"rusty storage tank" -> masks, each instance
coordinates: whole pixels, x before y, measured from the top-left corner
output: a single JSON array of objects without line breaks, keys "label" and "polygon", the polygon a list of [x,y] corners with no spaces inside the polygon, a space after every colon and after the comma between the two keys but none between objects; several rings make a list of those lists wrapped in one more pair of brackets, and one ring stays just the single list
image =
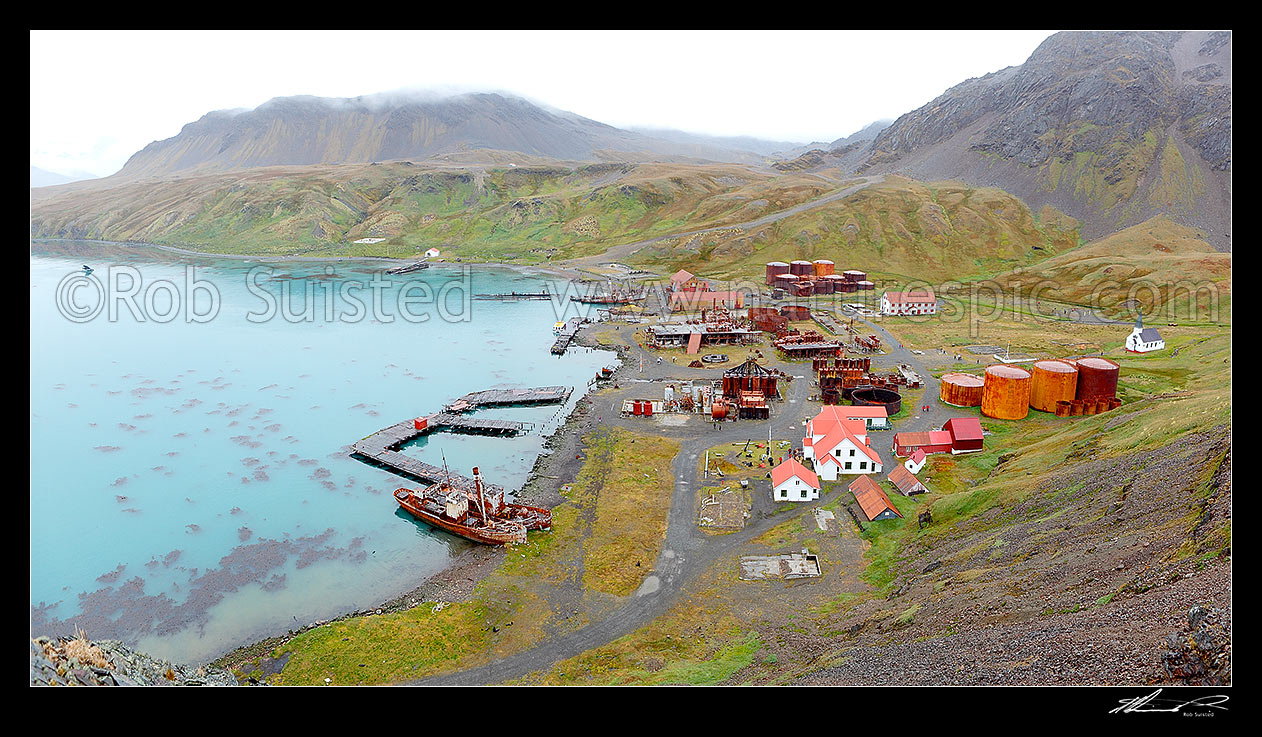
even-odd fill
[{"label": "rusty storage tank", "polygon": [[875,290],[875,283],[870,281],[865,280],[861,280],[857,282],[858,290]]},{"label": "rusty storage tank", "polygon": [[834,282],[828,278],[818,277],[813,282],[815,294],[832,294],[834,291]]},{"label": "rusty storage tank", "polygon": [[888,416],[892,417],[901,410],[901,395],[897,392],[890,389],[869,386],[855,389],[850,396],[853,406],[885,406]]},{"label": "rusty storage tank", "polygon": [[1023,369],[1010,365],[998,364],[986,368],[981,407],[981,412],[987,416],[999,419],[1023,419],[1028,415],[1030,404],[1031,374]]},{"label": "rusty storage tank", "polygon": [[1087,402],[1102,398],[1107,399],[1116,396],[1120,366],[1111,360],[1100,357],[1088,357],[1077,360],[1078,377],[1075,398],[1082,401]]},{"label": "rusty storage tank", "polygon": [[857,282],[866,280],[867,276],[866,273],[858,270],[847,270],[841,273],[847,281]]},{"label": "rusty storage tank", "polygon": [[835,262],[825,259],[820,259],[813,262],[814,275],[817,277],[824,277],[835,273]]},{"label": "rusty storage tank", "polygon": [[1055,412],[1059,402],[1063,400],[1071,400],[1075,399],[1078,376],[1078,370],[1075,365],[1067,361],[1051,359],[1036,361],[1032,367],[1032,377],[1030,395],[1030,407],[1045,412]]},{"label": "rusty storage tank", "polygon": [[800,260],[795,260],[790,263],[790,273],[797,276],[805,276],[809,277],[814,275],[814,266],[810,261]]},{"label": "rusty storage tank", "polygon": [[982,402],[984,382],[982,377],[961,373],[947,373],[942,376],[940,386],[940,400],[947,404],[963,407],[971,407],[980,406]]},{"label": "rusty storage tank", "polygon": [[776,261],[766,263],[766,282],[769,286],[775,284],[776,279],[779,275],[789,273],[790,267],[788,263]]},{"label": "rusty storage tank", "polygon": [[727,410],[726,403],[722,400],[716,400],[712,405],[712,420],[722,420],[726,418]]},{"label": "rusty storage tank", "polygon": [[781,274],[776,277],[775,286],[782,289],[789,290],[800,280],[800,277],[790,274]]}]

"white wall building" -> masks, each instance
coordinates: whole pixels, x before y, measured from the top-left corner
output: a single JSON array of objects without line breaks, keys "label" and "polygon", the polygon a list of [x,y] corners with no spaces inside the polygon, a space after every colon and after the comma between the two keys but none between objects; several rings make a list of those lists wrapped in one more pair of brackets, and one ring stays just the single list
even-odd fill
[{"label": "white wall building", "polygon": [[815,471],[822,480],[836,481],[841,475],[878,473],[882,471],[882,461],[877,451],[869,446],[866,426],[863,420],[840,419],[832,411],[831,405],[807,423],[808,436],[803,439],[804,457],[813,461]]},{"label": "white wall building", "polygon": [[773,490],[773,500],[799,502],[819,500],[820,486],[818,476],[793,458],[789,458],[777,466],[772,470]]},{"label": "white wall building", "polygon": [[936,298],[932,290],[915,290],[907,292],[885,292],[882,296],[880,304],[880,312],[884,315],[913,315],[936,314],[937,308]]},{"label": "white wall building", "polygon": [[1137,318],[1134,329],[1126,341],[1126,350],[1135,353],[1143,353],[1165,349],[1165,343],[1156,328],[1144,328],[1142,321],[1142,311]]}]

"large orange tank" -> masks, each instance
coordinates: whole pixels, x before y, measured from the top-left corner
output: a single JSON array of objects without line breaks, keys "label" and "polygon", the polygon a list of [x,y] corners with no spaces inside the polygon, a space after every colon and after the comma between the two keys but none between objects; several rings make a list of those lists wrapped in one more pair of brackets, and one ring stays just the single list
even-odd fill
[{"label": "large orange tank", "polygon": [[973,407],[981,405],[983,397],[984,378],[962,373],[948,373],[941,376],[940,391],[940,400],[947,404],[963,407]]},{"label": "large orange tank", "polygon": [[1116,396],[1120,366],[1111,360],[1099,357],[1088,357],[1077,360],[1078,377],[1075,398],[1086,402],[1102,398],[1108,399]]},{"label": "large orange tank", "polygon": [[1058,401],[1075,399],[1079,371],[1075,365],[1067,361],[1053,359],[1037,361],[1033,364],[1030,397],[1030,407],[1045,412],[1056,412]]},{"label": "large orange tank", "polygon": [[986,368],[981,407],[982,414],[998,419],[1023,419],[1028,415],[1031,383],[1031,374],[1023,369],[1012,365],[999,364]]},{"label": "large orange tank", "polygon": [[814,275],[817,277],[822,277],[834,274],[835,272],[835,264],[833,261],[825,259],[820,259],[813,262]]}]

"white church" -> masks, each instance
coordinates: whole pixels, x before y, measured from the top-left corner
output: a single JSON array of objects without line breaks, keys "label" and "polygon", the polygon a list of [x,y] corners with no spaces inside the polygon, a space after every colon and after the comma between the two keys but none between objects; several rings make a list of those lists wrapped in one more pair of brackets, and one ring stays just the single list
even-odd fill
[{"label": "white church", "polygon": [[1158,331],[1154,328],[1144,328],[1142,320],[1142,310],[1138,315],[1133,331],[1126,341],[1126,350],[1135,353],[1143,353],[1165,349],[1165,344]]}]

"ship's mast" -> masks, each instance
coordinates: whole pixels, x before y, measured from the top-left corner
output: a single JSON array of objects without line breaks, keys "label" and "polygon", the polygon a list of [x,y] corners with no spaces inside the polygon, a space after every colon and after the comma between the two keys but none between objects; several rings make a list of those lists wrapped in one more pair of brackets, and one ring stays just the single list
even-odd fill
[{"label": "ship's mast", "polygon": [[473,467],[473,476],[479,504],[481,510],[483,522],[486,524],[490,523],[487,517],[485,508],[481,478],[478,467]]}]

